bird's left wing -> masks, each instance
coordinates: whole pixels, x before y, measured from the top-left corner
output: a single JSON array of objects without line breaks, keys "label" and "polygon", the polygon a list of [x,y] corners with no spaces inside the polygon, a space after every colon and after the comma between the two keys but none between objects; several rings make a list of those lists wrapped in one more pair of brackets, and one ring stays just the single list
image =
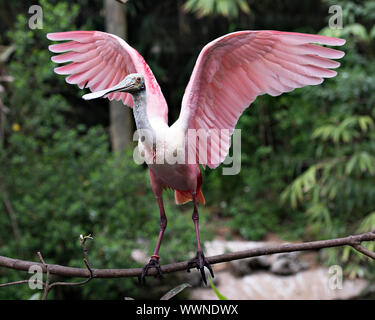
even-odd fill
[{"label": "bird's left wing", "polygon": [[[150,117],[158,117],[167,123],[168,121],[168,107],[160,88],[151,70],[142,57],[137,51],[120,38],[111,34],[99,31],[70,31],[46,34],[48,39],[57,41],[70,40],[70,41],[49,46],[49,50],[55,53],[64,53],[51,58],[53,62],[60,63],[71,62],[63,66],[54,69],[57,74],[68,75],[65,80],[71,84],[77,84],[81,89],[87,87],[93,92],[95,92],[115,86],[130,73],[140,73],[144,76],[149,99],[147,112]],[[123,92],[117,92],[106,95],[111,100],[121,100],[125,105],[132,106],[133,102],[131,94]]]},{"label": "bird's left wing", "polygon": [[[337,59],[343,57],[344,52],[316,45],[312,43],[327,45],[343,45],[345,40],[325,36],[275,31],[241,31],[226,35],[211,42],[204,47],[199,56],[183,98],[181,111],[179,120],[185,130],[191,129],[203,131],[208,139],[197,138],[195,143],[189,142],[189,147],[194,146],[188,152],[195,153],[196,161],[214,169],[223,161],[228,153],[230,145],[230,138],[240,115],[255,99],[258,95],[267,94],[274,96],[308,85],[316,85],[322,83],[325,78],[334,77],[337,73],[329,68],[339,67],[339,63],[330,59]],[[206,152],[206,156],[200,157],[200,147]]]}]

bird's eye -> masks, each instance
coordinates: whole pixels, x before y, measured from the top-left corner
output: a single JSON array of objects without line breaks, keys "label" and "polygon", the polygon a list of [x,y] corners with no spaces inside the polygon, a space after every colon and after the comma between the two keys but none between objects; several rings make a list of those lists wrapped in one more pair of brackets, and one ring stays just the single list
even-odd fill
[{"label": "bird's eye", "polygon": [[140,83],[141,82],[141,78],[139,77],[137,77],[136,80],[137,83]]}]

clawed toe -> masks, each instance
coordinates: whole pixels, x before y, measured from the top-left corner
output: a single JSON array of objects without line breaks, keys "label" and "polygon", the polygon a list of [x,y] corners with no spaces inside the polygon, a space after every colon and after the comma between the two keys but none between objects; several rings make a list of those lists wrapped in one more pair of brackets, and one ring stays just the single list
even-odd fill
[{"label": "clawed toe", "polygon": [[190,269],[196,267],[198,271],[200,271],[203,282],[207,285],[207,281],[205,272],[204,267],[208,269],[210,273],[212,278],[214,277],[214,274],[210,264],[206,258],[205,257],[202,251],[198,251],[195,258],[189,260],[187,268],[187,272],[190,272]]},{"label": "clawed toe", "polygon": [[145,278],[150,268],[155,268],[157,271],[156,277],[157,275],[160,279],[161,278],[163,277],[161,269],[159,262],[159,257],[157,256],[151,256],[151,258],[148,264],[146,264],[143,268],[141,276],[138,277],[139,281],[139,283],[144,285],[146,283]]}]

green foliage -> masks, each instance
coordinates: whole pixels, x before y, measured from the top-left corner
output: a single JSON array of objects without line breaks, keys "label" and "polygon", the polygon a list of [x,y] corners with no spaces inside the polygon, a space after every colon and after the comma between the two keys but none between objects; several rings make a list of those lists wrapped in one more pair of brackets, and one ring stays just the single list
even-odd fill
[{"label": "green foliage", "polygon": [[[373,120],[368,116],[361,116],[356,115],[345,118],[342,122],[337,123],[332,123],[318,127],[314,132],[312,136],[314,138],[320,138],[324,141],[330,140],[335,144],[340,142],[347,143],[353,142],[354,139],[360,137],[361,131],[365,133],[369,129],[374,126]],[[360,131],[355,128],[356,124],[360,129]],[[337,119],[332,119],[333,121],[337,121]]]},{"label": "green foliage", "polygon": [[[375,189],[373,184],[375,173],[375,143],[374,114],[373,103],[375,98],[374,91],[375,80],[373,73],[375,66],[374,62],[368,58],[374,55],[374,42],[369,35],[365,26],[355,22],[357,14],[351,14],[347,19],[352,21],[341,30],[332,31],[328,29],[323,30],[324,34],[344,37],[348,38],[348,49],[344,64],[340,71],[340,76],[333,80],[338,83],[335,92],[324,89],[320,92],[320,96],[327,97],[332,97],[330,110],[325,118],[316,127],[311,136],[312,142],[316,147],[315,161],[286,188],[281,196],[283,200],[289,200],[293,208],[303,208],[307,214],[310,234],[318,238],[326,238],[334,235],[341,236],[352,233],[370,231],[375,227],[372,211],[375,206]],[[327,250],[326,257],[328,263],[334,263],[341,262],[347,265],[346,271],[351,277],[372,273],[371,265],[366,264],[368,259],[349,248]],[[364,245],[373,250],[374,243],[368,243]]]},{"label": "green foliage", "polygon": [[240,11],[246,13],[250,13],[250,8],[246,0],[234,0],[230,1],[226,0],[188,0],[185,5],[185,9],[190,12],[195,12],[200,17],[202,17],[215,14],[224,16],[230,18],[234,18],[238,17]]}]

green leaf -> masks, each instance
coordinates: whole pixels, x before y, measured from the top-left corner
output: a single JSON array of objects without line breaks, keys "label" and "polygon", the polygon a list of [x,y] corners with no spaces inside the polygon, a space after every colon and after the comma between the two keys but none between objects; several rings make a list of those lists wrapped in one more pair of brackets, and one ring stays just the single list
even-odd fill
[{"label": "green leaf", "polygon": [[28,300],[40,300],[41,296],[41,292],[36,292],[38,293],[34,293]]},{"label": "green leaf", "polygon": [[363,219],[358,230],[359,233],[367,232],[371,231],[375,229],[375,212],[371,212]]},{"label": "green leaf", "polygon": [[250,8],[246,0],[189,0],[185,3],[184,7],[186,11],[191,12],[197,13],[198,16],[201,17],[212,15],[221,15],[228,18],[234,18],[238,17],[240,10],[247,14],[250,12]]},{"label": "green leaf", "polygon": [[225,296],[220,293],[214,284],[210,276],[208,278],[209,283],[211,287],[215,293],[219,300],[228,300]]},{"label": "green leaf", "polygon": [[374,25],[371,30],[369,34],[369,36],[371,39],[375,39],[375,25]]},{"label": "green leaf", "polygon": [[349,25],[345,26],[344,30],[356,36],[362,40],[367,41],[369,38],[369,36],[365,27],[362,25],[358,23],[356,23]]},{"label": "green leaf", "polygon": [[169,300],[178,294],[186,288],[192,286],[188,283],[184,283],[172,289],[165,294],[159,299],[161,300]]},{"label": "green leaf", "polygon": [[345,170],[346,174],[351,174],[357,162],[357,158],[356,156],[352,156],[348,162],[346,163]]}]

